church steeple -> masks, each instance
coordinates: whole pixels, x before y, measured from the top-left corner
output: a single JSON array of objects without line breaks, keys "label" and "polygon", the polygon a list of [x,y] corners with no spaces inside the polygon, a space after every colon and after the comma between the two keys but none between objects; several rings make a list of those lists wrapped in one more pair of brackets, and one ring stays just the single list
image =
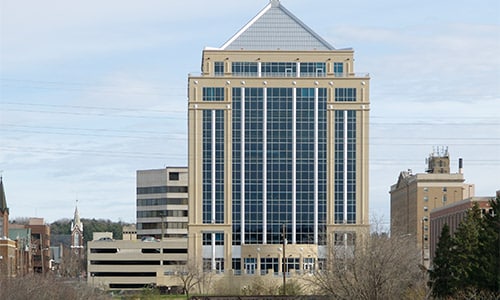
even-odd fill
[{"label": "church steeple", "polygon": [[0,174],[0,238],[6,236],[8,236],[8,227],[9,211],[6,200],[2,176]]},{"label": "church steeple", "polygon": [[83,232],[83,225],[80,219],[79,213],[77,205],[78,203],[78,199],[76,202],[74,216],[71,226],[71,231],[73,232],[76,227],[82,232]]},{"label": "church steeple", "polygon": [[9,210],[7,206],[6,199],[3,182],[3,178],[4,177],[0,176],[0,211],[2,214],[7,213],[8,215],[9,211]]},{"label": "church steeple", "polygon": [[82,257],[83,253],[84,252],[80,250],[83,248],[83,223],[81,222],[77,204],[78,204],[78,199],[76,202],[74,216],[73,220],[71,224],[71,248],[75,251],[74,253]]}]

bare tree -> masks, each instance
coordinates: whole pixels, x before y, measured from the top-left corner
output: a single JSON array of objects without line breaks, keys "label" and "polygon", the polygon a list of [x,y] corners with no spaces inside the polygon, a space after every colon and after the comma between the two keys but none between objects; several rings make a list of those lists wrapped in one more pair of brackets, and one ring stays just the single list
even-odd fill
[{"label": "bare tree", "polygon": [[79,277],[84,270],[85,270],[85,266],[86,260],[80,257],[69,249],[66,248],[62,257],[61,262],[59,266],[59,274],[64,277]]},{"label": "bare tree", "polygon": [[255,276],[249,284],[244,286],[240,292],[244,295],[248,295],[252,296],[261,295],[278,295],[282,289],[279,283],[269,280],[260,276]]},{"label": "bare tree", "polygon": [[194,288],[197,288],[197,293],[206,293],[212,282],[212,272],[204,270],[200,265],[193,261],[188,263],[184,265],[180,265],[174,275],[181,281],[184,291],[189,299],[189,294],[193,292]]},{"label": "bare tree", "polygon": [[90,287],[85,283],[75,281],[59,280],[54,277],[33,274],[16,278],[4,278],[0,279],[0,299],[18,300],[29,299],[45,300],[54,299],[66,299],[68,300],[93,299],[97,300],[112,299],[104,292]]},{"label": "bare tree", "polygon": [[352,247],[334,246],[330,247],[329,259],[323,270],[315,273],[309,280],[318,294],[330,296],[334,299],[365,299],[369,300],[384,299],[409,299],[417,294],[421,296],[421,292],[416,293],[415,290],[425,289],[424,271],[420,267],[420,254],[408,236],[392,236],[382,233],[373,233],[363,241],[358,241],[356,248]]}]

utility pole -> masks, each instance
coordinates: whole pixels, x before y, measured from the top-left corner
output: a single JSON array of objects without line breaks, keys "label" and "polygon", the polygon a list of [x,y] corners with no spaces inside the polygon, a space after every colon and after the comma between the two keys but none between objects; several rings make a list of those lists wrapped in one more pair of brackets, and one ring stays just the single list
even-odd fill
[{"label": "utility pole", "polygon": [[282,226],[282,242],[283,252],[282,250],[283,256],[283,268],[282,272],[283,274],[283,295],[286,295],[286,268],[287,266],[285,261],[286,257],[286,253],[285,249],[286,243],[286,228],[284,223]]}]

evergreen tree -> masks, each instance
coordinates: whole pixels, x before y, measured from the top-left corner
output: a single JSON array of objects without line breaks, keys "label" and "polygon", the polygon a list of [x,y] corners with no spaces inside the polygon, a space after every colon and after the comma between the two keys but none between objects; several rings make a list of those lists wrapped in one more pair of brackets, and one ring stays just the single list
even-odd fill
[{"label": "evergreen tree", "polygon": [[454,277],[453,252],[454,243],[450,235],[449,224],[445,224],[442,229],[435,253],[435,257],[433,261],[433,267],[430,271],[430,282],[429,284],[432,288],[432,294],[436,297],[441,298],[445,298],[453,295],[459,285],[456,277]]},{"label": "evergreen tree", "polygon": [[477,278],[478,284],[481,289],[500,293],[500,217],[499,213],[500,203],[500,197],[497,197],[496,200],[490,200],[490,206],[493,212],[490,214],[485,214],[483,217],[483,229],[480,234],[480,239],[482,242],[483,250],[480,256],[482,269],[477,274]]},{"label": "evergreen tree", "polygon": [[478,274],[481,270],[481,263],[480,259],[483,250],[480,238],[480,234],[483,229],[481,216],[481,212],[476,202],[473,207],[468,211],[466,217],[459,225],[454,237],[454,242],[455,246],[453,250],[454,265],[457,279],[461,282],[461,288],[471,289],[478,287]]}]

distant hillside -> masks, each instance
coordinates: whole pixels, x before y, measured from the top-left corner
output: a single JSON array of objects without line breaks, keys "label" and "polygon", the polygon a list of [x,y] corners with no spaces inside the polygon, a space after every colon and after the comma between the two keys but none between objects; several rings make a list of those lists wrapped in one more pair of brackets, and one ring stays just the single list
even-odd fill
[{"label": "distant hillside", "polygon": [[[113,232],[113,239],[122,239],[122,227],[125,225],[130,225],[130,223],[120,222],[115,222],[108,220],[98,219],[100,220],[92,219],[86,219],[82,218],[81,221],[83,223],[84,235],[84,241],[92,241],[93,232]],[[71,219],[61,219],[50,223],[51,235],[66,235],[70,234],[71,224]]]}]

